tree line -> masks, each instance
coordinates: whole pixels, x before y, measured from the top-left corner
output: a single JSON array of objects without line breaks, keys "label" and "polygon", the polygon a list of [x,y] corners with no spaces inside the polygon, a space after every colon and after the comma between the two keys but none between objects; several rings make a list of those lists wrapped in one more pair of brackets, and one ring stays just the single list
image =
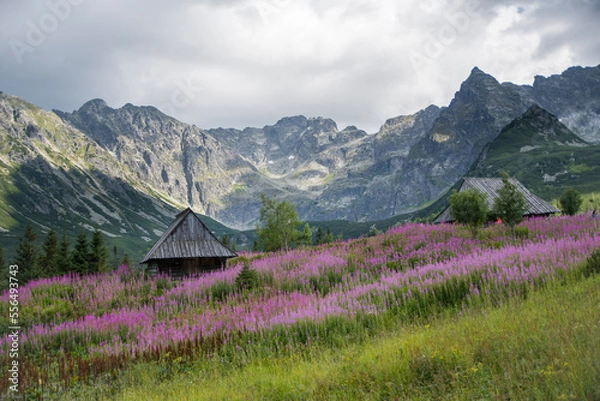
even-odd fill
[{"label": "tree line", "polygon": [[[23,236],[19,241],[15,257],[9,264],[19,265],[19,281],[23,283],[33,279],[52,277],[69,273],[90,274],[109,271],[123,264],[130,264],[127,253],[120,259],[117,247],[113,247],[112,258],[109,252],[101,232],[97,227],[93,232],[90,239],[86,230],[80,230],[73,245],[64,231],[61,238],[52,227],[48,232],[41,247],[36,245],[38,234],[29,222]],[[4,274],[7,262],[0,247],[0,268]],[[2,280],[2,287],[6,280]]]}]

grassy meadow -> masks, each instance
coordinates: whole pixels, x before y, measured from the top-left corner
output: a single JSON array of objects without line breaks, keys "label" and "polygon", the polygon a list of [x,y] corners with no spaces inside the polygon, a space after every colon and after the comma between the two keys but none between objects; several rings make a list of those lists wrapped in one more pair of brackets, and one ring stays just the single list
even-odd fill
[{"label": "grassy meadow", "polygon": [[[81,277],[74,275],[34,281],[20,288],[20,395],[25,399],[206,400],[252,399],[279,400],[316,399],[384,399],[595,400],[600,398],[600,219],[578,216],[528,220],[517,227],[515,238],[502,226],[489,226],[474,240],[464,227],[445,225],[406,224],[374,237],[272,254],[247,254],[231,262],[227,269],[175,282],[165,277],[147,277],[125,268],[106,274]],[[0,344],[0,364],[9,362],[7,337],[4,332]],[[253,272],[250,280],[239,281],[243,266]],[[1,309],[8,310],[9,293],[0,296]],[[8,327],[7,314],[0,316],[0,331]],[[7,383],[7,372],[0,372],[2,383]]]}]

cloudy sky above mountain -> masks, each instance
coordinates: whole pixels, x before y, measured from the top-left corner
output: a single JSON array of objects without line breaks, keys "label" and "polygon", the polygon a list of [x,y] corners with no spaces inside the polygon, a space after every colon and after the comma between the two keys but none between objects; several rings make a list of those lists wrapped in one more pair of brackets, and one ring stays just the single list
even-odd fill
[{"label": "cloudy sky above mountain", "polygon": [[120,107],[126,103],[155,106],[181,120],[205,128],[259,126],[275,123],[283,115],[329,116],[337,121],[340,129],[351,124],[374,133],[388,117],[412,113],[432,103],[445,106],[475,65],[502,81],[531,84],[535,75],[554,75],[573,65],[593,66],[600,64],[600,2],[596,0],[548,0],[514,1],[470,0],[203,0],[130,0],[126,2],[114,0],[7,0],[0,3],[0,89],[46,108],[71,111],[92,98],[103,98],[111,107]]}]

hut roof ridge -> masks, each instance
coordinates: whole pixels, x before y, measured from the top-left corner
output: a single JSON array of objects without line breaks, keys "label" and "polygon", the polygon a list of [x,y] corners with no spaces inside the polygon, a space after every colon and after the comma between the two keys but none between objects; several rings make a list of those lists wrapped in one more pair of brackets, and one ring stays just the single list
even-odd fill
[{"label": "hut roof ridge", "polygon": [[[156,259],[181,258],[206,257],[235,257],[237,254],[221,243],[194,212],[189,207],[177,214],[175,219],[156,242],[140,263],[146,263],[151,260]],[[202,232],[204,238],[186,238],[169,241],[168,240],[190,215],[199,223],[199,228]]]}]

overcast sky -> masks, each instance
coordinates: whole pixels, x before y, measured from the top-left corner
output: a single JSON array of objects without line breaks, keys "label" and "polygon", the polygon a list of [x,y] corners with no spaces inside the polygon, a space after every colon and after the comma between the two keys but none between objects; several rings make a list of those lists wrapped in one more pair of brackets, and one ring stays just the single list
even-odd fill
[{"label": "overcast sky", "polygon": [[21,97],[44,108],[71,111],[93,98],[102,98],[115,109],[127,103],[155,106],[179,119],[203,128],[263,126],[289,115],[322,116],[336,119],[339,129],[352,124],[373,134],[387,118],[414,112],[430,104],[447,105],[475,65],[502,81],[531,84],[535,75],[554,75],[573,65],[592,66],[600,64],[600,0],[535,0],[531,1],[451,0],[170,0],[0,0],[0,90]]}]

